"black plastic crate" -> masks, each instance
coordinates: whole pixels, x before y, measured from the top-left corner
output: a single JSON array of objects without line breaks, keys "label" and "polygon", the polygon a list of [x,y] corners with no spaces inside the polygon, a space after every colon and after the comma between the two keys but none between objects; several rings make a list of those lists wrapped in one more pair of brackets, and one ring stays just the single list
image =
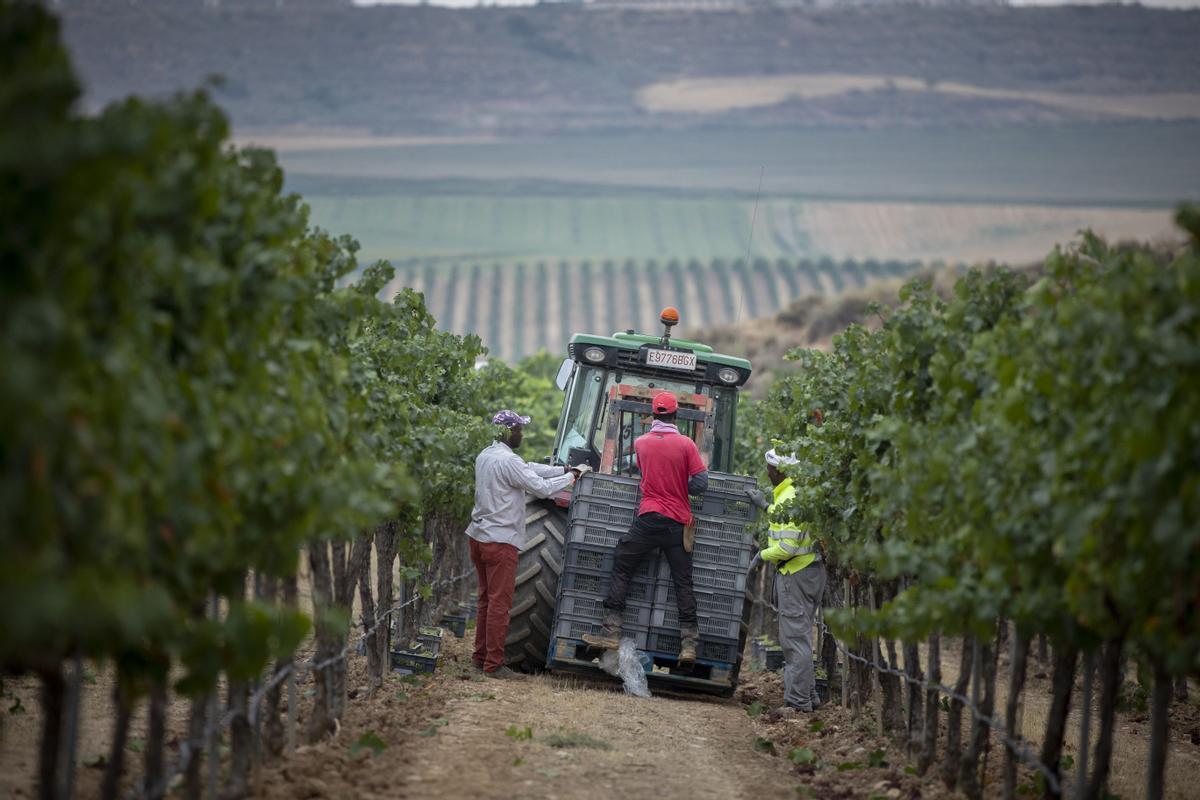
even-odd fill
[{"label": "black plastic crate", "polygon": [[627,503],[637,504],[640,499],[640,489],[638,479],[621,476],[605,475],[594,473],[587,473],[574,492],[577,502],[580,497],[589,497],[602,498]]},{"label": "black plastic crate", "polygon": [[[732,663],[736,661],[738,654],[737,639],[711,638],[702,635],[697,648],[698,659],[727,663]],[[678,656],[681,642],[678,631],[672,631],[651,627],[647,637],[647,650],[673,658]]]},{"label": "black plastic crate", "polygon": [[[561,581],[563,591],[586,595],[602,601],[607,596],[610,585],[610,573],[576,568],[565,571]],[[647,579],[637,579],[629,581],[626,602],[637,602],[649,605],[654,600],[655,584]]]},{"label": "black plastic crate", "polygon": [[458,638],[462,638],[465,634],[467,619],[466,614],[444,614],[442,617],[442,623],[447,628]]},{"label": "black plastic crate", "polygon": [[[586,634],[600,634],[602,630],[601,621],[588,618],[575,618],[561,613],[557,616],[553,634],[553,638],[565,638],[579,640]],[[644,626],[636,626],[625,623],[622,628],[622,638],[633,638],[637,649],[644,650],[648,649],[647,644],[648,628]]]},{"label": "black plastic crate", "polygon": [[752,533],[748,522],[740,519],[725,519],[704,515],[698,513],[695,517],[695,532],[697,541],[712,541],[730,545],[747,546],[752,542]]},{"label": "black plastic crate", "polygon": [[783,668],[784,664],[784,654],[781,646],[774,646],[764,649],[764,666],[767,671],[777,671]]},{"label": "black plastic crate", "polygon": [[604,548],[614,548],[621,536],[628,532],[627,526],[605,524],[589,521],[573,521],[569,528],[567,538],[568,542]]},{"label": "black plastic crate", "polygon": [[[699,615],[709,614],[728,617],[740,618],[745,600],[743,592],[698,589],[694,587],[693,591]],[[655,586],[654,608],[678,608],[673,581],[658,581]]]},{"label": "black plastic crate", "polygon": [[[565,569],[579,568],[610,574],[613,567],[613,548],[586,545],[576,542],[568,543]],[[648,557],[641,562],[632,577],[639,580],[651,581],[656,577],[658,565],[656,559]]]},{"label": "black plastic crate", "polygon": [[705,541],[697,538],[693,546],[693,564],[711,565],[720,568],[744,571],[748,568],[751,557],[750,548],[738,545],[730,545],[709,541]]},{"label": "black plastic crate", "polygon": [[[582,618],[601,621],[608,611],[602,606],[603,600],[592,596],[565,591],[559,599],[558,608],[559,617]],[[639,628],[648,628],[653,613],[650,604],[627,600],[623,615],[623,625]]]},{"label": "black plastic crate", "polygon": [[390,655],[390,664],[392,671],[398,672],[402,674],[410,674],[431,673],[435,671],[439,656],[426,651],[408,650],[391,650]]},{"label": "black plastic crate", "polygon": [[[698,604],[697,614],[699,630],[702,636],[707,636],[737,639],[740,633],[740,617],[735,617],[706,613]],[[654,607],[650,620],[650,626],[678,632],[680,628],[677,605]]]},{"label": "black plastic crate", "polygon": [[588,522],[620,526],[627,530],[632,524],[636,515],[636,503],[623,503],[596,499],[584,496],[575,498],[571,505],[570,516],[571,523]]}]

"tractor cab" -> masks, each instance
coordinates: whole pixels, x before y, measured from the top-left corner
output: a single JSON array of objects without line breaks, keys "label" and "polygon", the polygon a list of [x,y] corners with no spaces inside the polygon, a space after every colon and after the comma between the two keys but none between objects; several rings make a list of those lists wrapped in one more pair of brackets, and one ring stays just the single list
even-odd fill
[{"label": "tractor cab", "polygon": [[650,399],[656,392],[671,391],[679,402],[676,424],[681,432],[695,440],[709,469],[726,473],[732,465],[732,448],[738,392],[751,375],[750,363],[744,359],[714,353],[709,346],[693,341],[670,338],[671,327],[678,323],[678,312],[671,308],[663,310],[664,334],[660,337],[627,331],[607,337],[576,333],[568,344],[568,356],[559,371],[559,385],[566,393],[551,460],[553,464],[588,464],[599,473],[638,476],[633,443],[651,424]]}]

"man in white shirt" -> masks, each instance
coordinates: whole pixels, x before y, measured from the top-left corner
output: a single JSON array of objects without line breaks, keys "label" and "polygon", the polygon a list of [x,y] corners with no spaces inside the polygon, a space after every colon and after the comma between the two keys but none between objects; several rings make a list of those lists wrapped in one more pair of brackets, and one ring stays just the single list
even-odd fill
[{"label": "man in white shirt", "polygon": [[474,662],[489,677],[507,679],[522,677],[504,665],[504,648],[513,596],[519,551],[525,542],[525,492],[547,499],[575,482],[580,469],[526,462],[514,452],[521,444],[524,427],[531,419],[504,409],[493,416],[493,424],[503,428],[496,441],[480,453],[475,462],[475,500],[471,521],[465,532],[470,538],[470,554],[477,573],[479,587]]}]

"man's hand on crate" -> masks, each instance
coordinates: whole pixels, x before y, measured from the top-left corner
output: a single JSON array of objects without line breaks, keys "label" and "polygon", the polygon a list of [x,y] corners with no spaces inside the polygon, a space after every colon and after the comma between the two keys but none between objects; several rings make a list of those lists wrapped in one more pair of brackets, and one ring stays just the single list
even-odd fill
[{"label": "man's hand on crate", "polygon": [[583,475],[593,471],[590,465],[586,463],[576,465],[569,468],[569,470],[575,473],[577,479],[581,479]]},{"label": "man's hand on crate", "polygon": [[770,505],[765,496],[758,488],[746,489],[746,495],[755,506],[761,510],[765,510],[769,508]]}]

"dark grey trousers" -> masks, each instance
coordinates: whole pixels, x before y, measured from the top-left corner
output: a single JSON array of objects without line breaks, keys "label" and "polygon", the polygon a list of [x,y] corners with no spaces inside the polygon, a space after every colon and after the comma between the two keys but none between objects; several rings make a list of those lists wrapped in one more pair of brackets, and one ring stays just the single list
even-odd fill
[{"label": "dark grey trousers", "polygon": [[775,586],[779,612],[779,639],[785,658],[784,674],[785,704],[809,712],[820,703],[815,689],[813,655],[813,636],[816,610],[823,594],[826,578],[824,562],[817,561],[797,573],[788,575],[776,574]]},{"label": "dark grey trousers", "polygon": [[683,549],[683,523],[656,512],[650,512],[636,517],[629,532],[620,537],[614,550],[614,564],[608,595],[602,605],[612,611],[623,612],[630,579],[644,558],[652,557],[661,549],[665,555],[671,570],[677,601],[681,628],[697,627],[697,619],[692,576],[692,555]]}]

